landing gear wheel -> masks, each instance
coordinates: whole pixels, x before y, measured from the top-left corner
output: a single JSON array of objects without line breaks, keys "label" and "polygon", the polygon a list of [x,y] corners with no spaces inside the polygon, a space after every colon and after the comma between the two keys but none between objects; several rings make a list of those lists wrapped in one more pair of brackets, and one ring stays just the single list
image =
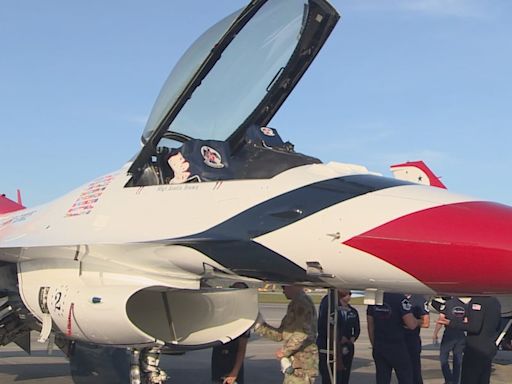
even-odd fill
[{"label": "landing gear wheel", "polygon": [[153,348],[135,349],[131,349],[130,379],[130,384],[163,384],[168,378],[167,374],[163,370],[159,368],[161,349],[161,347],[151,347]]}]

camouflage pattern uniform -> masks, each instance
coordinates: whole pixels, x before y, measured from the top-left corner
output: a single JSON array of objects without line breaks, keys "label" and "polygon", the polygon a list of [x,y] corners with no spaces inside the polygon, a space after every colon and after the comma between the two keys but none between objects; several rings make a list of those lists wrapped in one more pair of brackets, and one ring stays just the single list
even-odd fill
[{"label": "camouflage pattern uniform", "polygon": [[279,328],[275,328],[265,323],[261,325],[256,329],[256,333],[276,341],[283,341],[283,349],[284,356],[290,359],[295,371],[291,374],[285,374],[283,384],[310,384],[314,382],[316,376],[318,376],[318,349],[315,341],[316,337],[317,317],[315,308],[313,302],[304,292],[300,292],[289,304],[285,315]]}]

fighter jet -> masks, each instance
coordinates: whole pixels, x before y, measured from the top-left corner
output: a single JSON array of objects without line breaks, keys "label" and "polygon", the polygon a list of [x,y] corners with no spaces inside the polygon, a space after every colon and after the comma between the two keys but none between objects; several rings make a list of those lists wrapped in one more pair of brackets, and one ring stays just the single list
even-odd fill
[{"label": "fighter jet", "polygon": [[[0,310],[0,343],[14,341],[28,349],[27,333],[37,329],[41,343],[50,339],[70,356],[75,382],[82,382],[94,370],[93,382],[163,383],[167,375],[158,368],[159,352],[201,348],[228,341],[244,333],[254,322],[259,312],[256,289],[226,289],[210,283],[215,279],[255,283],[264,282],[364,290],[366,300],[378,302],[384,291],[436,294],[511,294],[512,207],[455,194],[447,190],[379,175],[360,165],[335,162],[324,163],[313,156],[295,152],[293,144],[281,138],[277,128],[267,126],[315,58],[340,17],[326,0],[254,0],[245,8],[231,14],[207,30],[183,55],[165,82],[142,134],[142,149],[119,170],[106,174],[43,206],[19,209],[0,215],[0,283],[3,295]],[[116,367],[104,372],[100,366]]]}]

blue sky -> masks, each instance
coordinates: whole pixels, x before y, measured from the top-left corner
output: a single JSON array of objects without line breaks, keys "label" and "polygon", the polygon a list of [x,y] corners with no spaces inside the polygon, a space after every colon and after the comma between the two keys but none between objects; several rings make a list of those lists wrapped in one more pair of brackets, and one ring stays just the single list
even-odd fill
[{"label": "blue sky", "polygon": [[[271,124],[300,151],[323,159],[360,164],[389,176],[389,165],[410,160],[425,160],[451,190],[512,205],[511,181],[512,155],[508,149],[512,140],[512,2],[505,0],[335,0],[331,2],[343,16],[318,57]],[[17,188],[21,188],[25,204],[31,206],[49,201],[96,177],[118,168],[136,153],[145,121],[168,73],[184,51],[207,27],[247,2],[238,0],[145,1],[122,0],[75,2],[64,0],[8,0],[0,3],[0,161],[1,165],[0,192],[14,198]]]}]

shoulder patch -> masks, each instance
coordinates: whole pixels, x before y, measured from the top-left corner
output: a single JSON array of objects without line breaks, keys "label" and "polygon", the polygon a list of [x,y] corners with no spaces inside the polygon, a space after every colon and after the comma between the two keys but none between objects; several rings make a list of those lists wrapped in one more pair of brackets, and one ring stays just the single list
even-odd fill
[{"label": "shoulder patch", "polygon": [[406,311],[410,311],[412,307],[411,303],[410,302],[407,298],[404,298],[401,302],[402,308]]}]

